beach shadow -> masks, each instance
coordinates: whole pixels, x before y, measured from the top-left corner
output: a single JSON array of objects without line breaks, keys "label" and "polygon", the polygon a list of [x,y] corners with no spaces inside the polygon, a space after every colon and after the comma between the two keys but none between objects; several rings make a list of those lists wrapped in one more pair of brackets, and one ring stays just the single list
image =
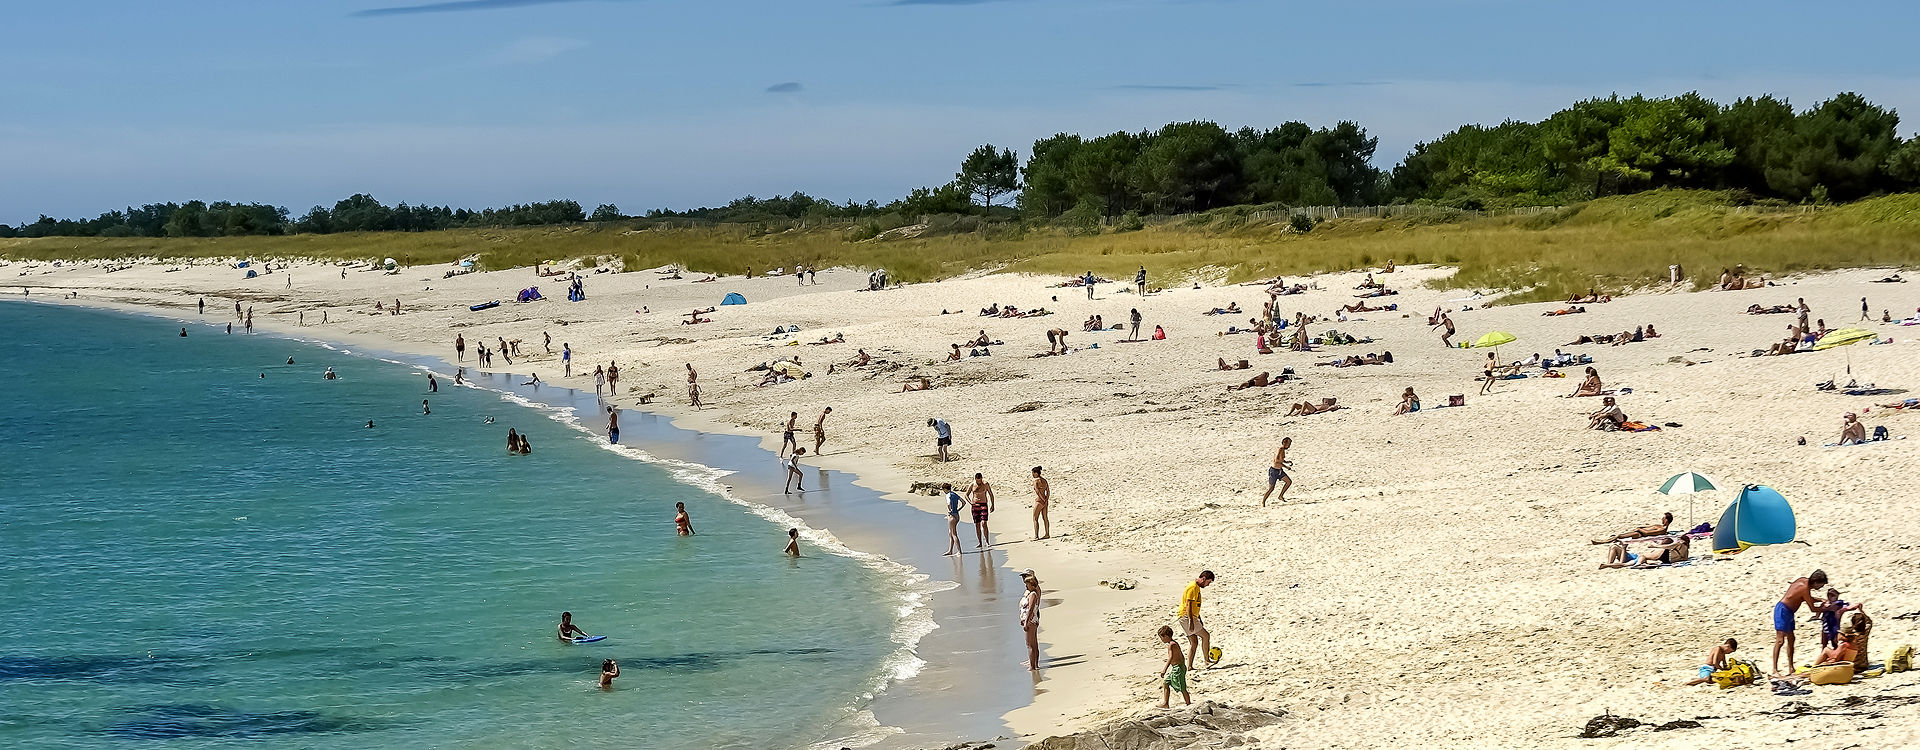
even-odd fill
[{"label": "beach shadow", "polygon": [[1043,659],[1043,668],[1048,668],[1080,665],[1085,663],[1086,658],[1084,654],[1073,654],[1075,655],[1051,656]]}]

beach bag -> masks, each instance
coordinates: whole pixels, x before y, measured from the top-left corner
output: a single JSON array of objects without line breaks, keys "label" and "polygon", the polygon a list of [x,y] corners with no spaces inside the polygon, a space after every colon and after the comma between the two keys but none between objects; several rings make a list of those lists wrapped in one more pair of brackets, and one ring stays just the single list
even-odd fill
[{"label": "beach bag", "polygon": [[1889,439],[1889,431],[1885,425],[1874,426],[1871,441],[1883,441]]},{"label": "beach bag", "polygon": [[1724,689],[1751,684],[1756,680],[1758,672],[1756,666],[1753,662],[1734,659],[1728,659],[1728,669],[1713,672],[1711,678],[1720,689]]},{"label": "beach bag", "polygon": [[1816,685],[1825,685],[1846,684],[1852,681],[1855,674],[1854,664],[1850,662],[1839,663],[1808,668],[1805,672],[1810,683]]},{"label": "beach bag", "polygon": [[1448,407],[1459,407],[1465,405],[1465,399],[1464,395],[1450,395],[1448,398]]},{"label": "beach bag", "polygon": [[1893,650],[1886,663],[1887,672],[1892,673],[1910,671],[1913,652],[1913,646],[1909,644],[1903,644]]}]

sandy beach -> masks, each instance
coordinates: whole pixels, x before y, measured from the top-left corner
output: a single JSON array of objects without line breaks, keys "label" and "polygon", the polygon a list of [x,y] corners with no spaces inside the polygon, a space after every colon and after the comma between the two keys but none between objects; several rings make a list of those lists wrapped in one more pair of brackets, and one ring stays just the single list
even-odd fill
[{"label": "sandy beach", "polygon": [[[454,335],[466,336],[470,369],[479,343],[519,340],[523,355],[497,368],[591,390],[594,364],[619,363],[621,406],[659,412],[687,429],[753,435],[775,451],[789,411],[807,428],[824,407],[833,407],[822,457],[804,432],[805,464],[850,472],[893,499],[942,513],[943,499],[907,492],[917,482],[964,484],[977,471],[997,487],[996,547],[1012,569],[1036,569],[1045,593],[1038,698],[1006,719],[1026,741],[1138,714],[1159,703],[1157,627],[1169,623],[1182,586],[1204,567],[1219,574],[1203,605],[1222,663],[1191,678],[1195,699],[1252,703],[1286,712],[1286,720],[1250,735],[1270,747],[1358,748],[1415,746],[1758,747],[1843,732],[1844,745],[1885,749],[1920,744],[1920,680],[1908,672],[1777,698],[1762,688],[1683,687],[1713,643],[1737,637],[1740,657],[1769,665],[1769,610],[1791,580],[1818,568],[1873,617],[1872,659],[1920,638],[1915,593],[1915,443],[1920,414],[1878,406],[1920,395],[1920,328],[1859,321],[1861,300],[1899,320],[1920,308],[1920,285],[1869,283],[1890,273],[1877,268],[1784,279],[1779,287],[1733,292],[1648,289],[1566,316],[1542,316],[1565,303],[1483,307],[1493,297],[1427,286],[1450,269],[1415,266],[1375,277],[1401,293],[1366,301],[1400,308],[1324,321],[1357,295],[1361,271],[1287,280],[1318,287],[1278,299],[1282,313],[1317,315],[1313,336],[1335,329],[1373,342],[1257,355],[1252,334],[1218,335],[1260,313],[1262,287],[1155,278],[1144,300],[1123,283],[1100,284],[1093,299],[1056,279],[1002,273],[867,292],[867,272],[828,268],[810,285],[792,278],[671,278],[655,269],[584,275],[588,299],[569,304],[564,280],[521,269],[443,277],[449,265],[382,271],[296,263],[252,279],[223,264],[134,263],[129,267],[0,263],[0,293],[167,307],[176,313],[230,321],[236,299],[262,328],[348,341],[451,358]],[[1587,540],[1675,513],[1675,529],[1715,520],[1743,483],[1773,486],[1794,504],[1800,543],[1760,547],[1711,563],[1650,570],[1599,570],[1606,549]],[[1587,356],[1630,419],[1668,427],[1643,434],[1584,430],[1597,398],[1568,398],[1581,377],[1502,380],[1480,395],[1481,349],[1444,348],[1425,320],[1437,306],[1450,310],[1461,342],[1503,330],[1502,363],[1559,350]],[[1793,314],[1746,315],[1748,305],[1790,305],[1802,297],[1831,328],[1859,325],[1893,342],[1759,359],[1745,356],[1778,340]],[[1606,712],[1655,724],[1694,719],[1700,727],[1579,740],[1583,725]],[[1284,501],[1260,507],[1268,462],[1282,437],[1292,438],[1293,484]],[[1052,539],[1033,541],[1029,469],[1040,464],[1052,484]],[[1653,492],[1669,475],[1700,470],[1728,488],[1692,502]],[[1133,308],[1167,340],[1125,343],[1126,331],[1083,332],[1088,315],[1123,323]],[[1846,411],[1891,432],[1891,441],[1833,449]],[[798,355],[811,377],[767,386],[751,367]],[[1623,346],[1568,343],[1650,324],[1663,335]],[[937,464],[930,416],[951,422],[953,462]],[[1392,364],[1335,368],[1315,363],[1390,350]],[[1230,393],[1226,387],[1286,367],[1298,379]],[[941,360],[984,329],[992,356]],[[993,303],[1056,313],[1018,320],[978,316]],[[1345,409],[1289,418],[1291,404],[1332,397]],[[1851,379],[1891,392],[1857,397],[1814,385]],[[1068,330],[1069,355],[1040,357],[1052,328]],[[704,409],[688,405],[685,364],[698,370]],[[1818,625],[1801,624],[1798,660],[1816,651]],[[944,547],[944,527],[897,531]],[[549,300],[516,305],[514,292],[536,284]],[[1393,414],[1408,386],[1427,409]],[[834,366],[859,349],[874,358],[866,367]],[[1250,361],[1248,371],[1215,372],[1218,359]],[[561,344],[574,351],[573,378],[562,378]],[[1790,720],[1778,711],[1797,700],[1815,708]],[[903,382],[925,376],[936,388],[902,393]],[[1235,302],[1242,315],[1202,315]],[[1434,409],[1460,393],[1464,407]],[[736,291],[748,304],[718,306]]]}]

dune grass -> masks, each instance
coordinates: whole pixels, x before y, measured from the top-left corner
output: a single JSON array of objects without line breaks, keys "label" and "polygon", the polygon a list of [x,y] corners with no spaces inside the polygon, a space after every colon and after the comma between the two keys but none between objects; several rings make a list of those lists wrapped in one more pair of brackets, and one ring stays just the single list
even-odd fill
[{"label": "dune grass", "polygon": [[1244,212],[1227,210],[1155,224],[1139,231],[1085,235],[1056,229],[1000,225],[970,233],[854,242],[846,229],[794,229],[774,232],[743,226],[635,229],[619,223],[542,228],[217,238],[55,238],[0,240],[0,256],[22,259],[116,260],[129,258],[378,260],[389,256],[416,265],[448,263],[475,255],[483,268],[499,269],[567,259],[621,260],[629,270],[679,263],[694,272],[740,273],[795,265],[888,269],[897,280],[924,281],[978,271],[1006,270],[1067,276],[1090,271],[1109,278],[1130,279],[1137,266],[1146,265],[1158,285],[1193,279],[1223,282],[1380,266],[1391,258],[1403,265],[1435,263],[1459,268],[1448,284],[1460,288],[1515,291],[1507,302],[1559,299],[1592,287],[1617,292],[1666,284],[1668,264],[1681,263],[1696,286],[1712,284],[1724,266],[1744,265],[1750,272],[1774,275],[1838,268],[1920,265],[1920,194],[1900,194],[1822,210],[1761,213],[1733,207],[1731,196],[1703,191],[1657,191],[1594,201],[1541,215],[1457,220],[1440,217],[1334,220],[1303,234],[1287,229],[1284,222],[1249,222]]}]

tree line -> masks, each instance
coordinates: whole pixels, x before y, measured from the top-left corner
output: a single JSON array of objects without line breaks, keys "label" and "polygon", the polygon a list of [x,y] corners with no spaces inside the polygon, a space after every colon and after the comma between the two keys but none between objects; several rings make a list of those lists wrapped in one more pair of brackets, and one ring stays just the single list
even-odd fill
[{"label": "tree line", "polygon": [[575,200],[559,200],[476,210],[384,203],[360,193],[292,219],[286,209],[265,204],[191,201],[109,211],[93,219],[54,219],[0,227],[0,236],[204,237],[364,231],[412,231],[670,218],[745,223],[808,219],[961,214],[1017,215],[1027,220],[1089,222],[1105,217],[1196,212],[1237,204],[1350,205],[1425,203],[1463,208],[1558,204],[1664,187],[1736,190],[1760,199],[1794,202],[1844,201],[1920,187],[1920,137],[1901,139],[1898,114],[1853,93],[1843,93],[1802,111],[1773,96],[1749,97],[1724,105],[1691,93],[1667,98],[1609,96],[1580,101],[1537,122],[1509,121],[1491,126],[1472,124],[1419,144],[1389,171],[1371,165],[1378,139],[1350,120],[1317,129],[1300,122],[1230,131],[1211,121],[1176,122],[1157,129],[1088,137],[1064,133],[1035,141],[1023,165],[1012,150],[985,144],[965,156],[952,182],[915,189],[893,202],[836,203],[800,193],[761,199],[750,195],[721,206],[681,210],[655,209],[635,218],[606,203],[587,214]]}]

